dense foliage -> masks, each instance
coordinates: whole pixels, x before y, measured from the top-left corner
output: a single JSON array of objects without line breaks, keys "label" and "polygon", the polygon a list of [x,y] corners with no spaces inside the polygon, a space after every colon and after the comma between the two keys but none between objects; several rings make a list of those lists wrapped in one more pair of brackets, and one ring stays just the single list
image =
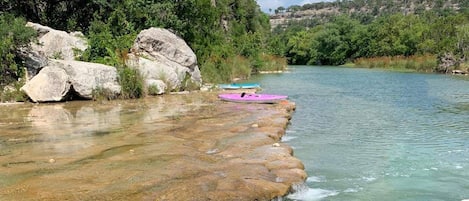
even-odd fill
[{"label": "dense foliage", "polygon": [[[137,34],[142,30],[151,27],[161,27],[169,29],[184,39],[196,53],[204,81],[209,82],[228,82],[236,78],[248,78],[252,72],[267,70],[281,70],[285,65],[287,57],[289,64],[300,64],[340,65],[351,61],[370,66],[389,61],[390,65],[403,64],[417,68],[428,68],[435,63],[436,58],[450,55],[462,63],[467,62],[469,51],[469,21],[468,0],[408,0],[404,1],[384,0],[342,0],[276,9],[275,13],[292,15],[310,9],[335,11],[319,14],[312,18],[299,21],[294,19],[285,27],[277,27],[271,32],[268,15],[261,12],[255,0],[84,0],[0,0],[0,84],[4,85],[19,78],[22,74],[22,63],[16,55],[18,49],[30,43],[35,34],[31,29],[24,27],[25,20],[42,24],[59,30],[84,32],[88,40],[89,47],[81,56],[80,60],[102,63],[117,67],[121,71],[122,80],[132,80],[134,72],[126,71],[127,54]],[[130,97],[140,97],[141,85],[129,86],[129,91],[139,91]],[[433,60],[420,65],[413,65],[423,60],[419,58],[424,58]],[[401,62],[401,58],[409,58],[414,62]]]},{"label": "dense foliage", "polygon": [[18,78],[22,77],[24,71],[21,59],[17,56],[20,48],[28,46],[32,42],[34,37],[37,33],[31,28],[25,27],[25,23],[24,19],[20,18],[16,18],[11,15],[1,14],[0,17],[0,84],[0,88],[2,88],[7,84],[18,79]]},{"label": "dense foliage", "polygon": [[[115,65],[119,63],[128,51],[136,35],[142,30],[151,27],[159,27],[168,28],[188,42],[197,55],[203,76],[205,81],[214,82],[229,81],[240,72],[244,78],[252,72],[265,67],[262,55],[270,53],[267,47],[267,38],[270,28],[268,15],[261,12],[255,0],[124,0],[53,0],[20,0],[0,0],[1,12],[7,12],[24,17],[28,20],[61,30],[72,31],[83,31],[89,40],[90,46],[83,55],[82,60]],[[246,60],[238,64],[244,66],[225,65],[230,62],[234,64],[239,60]]]},{"label": "dense foliage", "polygon": [[334,1],[313,3],[307,3],[301,6],[297,5],[293,5],[287,8],[281,6],[274,10],[275,14],[290,13],[309,10],[333,9],[338,10],[341,14],[350,13],[355,16],[364,16],[368,15],[376,17],[377,16],[383,16],[397,13],[412,14],[419,14],[429,9],[442,14],[449,13],[455,10],[466,11],[469,7],[469,1],[465,0],[338,0]]},{"label": "dense foliage", "polygon": [[[467,62],[468,56],[469,42],[469,12],[465,11],[445,10],[444,13],[429,9],[418,14],[405,14],[398,12],[394,14],[376,16],[367,21],[363,21],[355,15],[345,14],[332,17],[325,21],[317,21],[313,24],[311,20],[291,22],[287,27],[275,27],[273,41],[283,45],[277,46],[288,58],[291,64],[339,65],[354,61],[360,57],[362,62],[367,58],[392,57],[407,57],[423,55],[436,55],[428,58],[436,58],[446,54],[454,55],[461,63]],[[428,62],[422,65],[428,68]],[[415,67],[420,69],[422,66]]]}]

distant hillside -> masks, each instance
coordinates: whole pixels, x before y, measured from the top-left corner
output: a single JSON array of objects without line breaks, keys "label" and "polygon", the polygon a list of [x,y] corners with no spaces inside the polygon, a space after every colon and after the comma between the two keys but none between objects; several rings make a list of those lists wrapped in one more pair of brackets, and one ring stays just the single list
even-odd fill
[{"label": "distant hillside", "polygon": [[453,12],[458,12],[469,9],[469,0],[347,0],[338,0],[334,2],[325,2],[309,4],[306,4],[302,6],[294,5],[287,8],[281,7],[274,10],[274,14],[270,15],[270,21],[272,28],[279,26],[285,26],[290,23],[301,22],[307,26],[312,26],[328,20],[332,16],[343,14],[346,14],[365,23],[379,16],[399,13],[408,14],[418,14],[430,10],[443,14],[447,14]]}]

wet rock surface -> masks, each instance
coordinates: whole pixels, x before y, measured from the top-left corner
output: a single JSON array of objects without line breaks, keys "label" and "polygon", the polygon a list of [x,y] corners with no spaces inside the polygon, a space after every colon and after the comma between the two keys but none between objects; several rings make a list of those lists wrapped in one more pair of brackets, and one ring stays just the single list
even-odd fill
[{"label": "wet rock surface", "polygon": [[195,93],[187,95],[171,95],[135,101],[89,102],[74,102],[58,104],[36,105],[31,104],[0,106],[0,179],[0,197],[5,200],[269,200],[287,194],[293,184],[302,183],[306,177],[302,162],[293,157],[293,151],[288,145],[278,142],[285,130],[295,106],[290,101],[277,104],[243,104],[218,101],[215,94],[207,93]]}]

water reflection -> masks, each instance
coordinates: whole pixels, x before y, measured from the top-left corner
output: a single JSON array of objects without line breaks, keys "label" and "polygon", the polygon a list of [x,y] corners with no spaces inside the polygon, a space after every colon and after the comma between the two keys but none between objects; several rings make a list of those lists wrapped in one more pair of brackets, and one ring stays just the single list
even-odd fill
[{"label": "water reflection", "polygon": [[92,108],[88,106],[70,106],[70,104],[58,104],[56,105],[37,105],[32,108],[27,117],[28,121],[31,122],[31,132],[36,136],[34,140],[42,142],[36,145],[38,150],[50,150],[57,153],[71,153],[82,150],[94,145],[96,139],[92,136],[109,134],[120,127],[121,123],[119,114],[123,108],[119,105],[107,108]]},{"label": "water reflection", "polygon": [[[154,151],[161,148],[168,150],[177,139],[166,140],[167,146],[145,146],[146,143],[171,137],[160,136],[154,139],[156,133],[162,134],[178,126],[186,113],[190,111],[195,111],[207,105],[209,99],[203,95],[194,95],[189,98],[178,96],[171,96],[148,98],[143,100],[129,101],[95,102],[74,102],[51,104],[29,104],[0,106],[0,168],[0,190],[0,197],[11,196],[10,199],[21,199],[10,192],[25,183],[29,185],[47,177],[54,178],[57,182],[68,177],[60,172],[67,172],[88,177],[82,173],[72,171],[78,167],[87,164],[95,171],[106,171],[103,169],[109,168],[109,162],[100,162],[105,168],[96,167],[91,161],[116,157],[115,160],[136,160],[137,150],[141,148],[146,151]],[[150,160],[145,160],[145,164],[156,162],[160,163],[157,156]],[[160,149],[159,154],[168,152]],[[149,155],[139,157],[148,159]],[[55,190],[63,188],[54,186]],[[31,189],[42,189],[37,187]],[[169,160],[173,157],[165,158]]]},{"label": "water reflection", "polygon": [[[272,145],[282,132],[287,122],[287,114],[269,104],[237,104],[220,102],[215,94],[203,93],[184,96],[167,96],[148,98],[141,100],[101,102],[72,102],[56,104],[27,104],[11,106],[0,106],[0,200],[182,200],[193,199],[194,195],[201,196],[199,200],[205,200],[225,196],[242,197],[250,200],[272,196],[273,190],[278,195],[282,188],[286,192],[291,182],[297,182],[304,177],[298,169],[293,168],[291,176],[286,174],[288,170],[275,172],[265,167],[270,161],[288,160],[290,151],[286,146],[273,147]],[[284,183],[275,181],[279,174],[286,178]],[[258,158],[266,157],[266,159],[254,161],[252,152]]]}]

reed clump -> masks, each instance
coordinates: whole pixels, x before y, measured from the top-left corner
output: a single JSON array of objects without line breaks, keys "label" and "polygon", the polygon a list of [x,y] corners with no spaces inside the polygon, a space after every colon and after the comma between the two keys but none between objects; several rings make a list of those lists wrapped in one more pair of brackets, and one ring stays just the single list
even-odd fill
[{"label": "reed clump", "polygon": [[402,56],[396,56],[390,57],[390,56],[367,58],[359,58],[354,61],[355,67],[376,68],[380,68],[404,71],[432,72],[434,72],[438,65],[437,61],[437,57],[434,55],[425,54],[427,55]]},{"label": "reed clump", "polygon": [[255,70],[260,71],[283,71],[286,69],[287,63],[287,59],[284,57],[279,57],[279,56],[263,54],[263,55],[259,56],[262,61],[262,65],[257,69]]}]

